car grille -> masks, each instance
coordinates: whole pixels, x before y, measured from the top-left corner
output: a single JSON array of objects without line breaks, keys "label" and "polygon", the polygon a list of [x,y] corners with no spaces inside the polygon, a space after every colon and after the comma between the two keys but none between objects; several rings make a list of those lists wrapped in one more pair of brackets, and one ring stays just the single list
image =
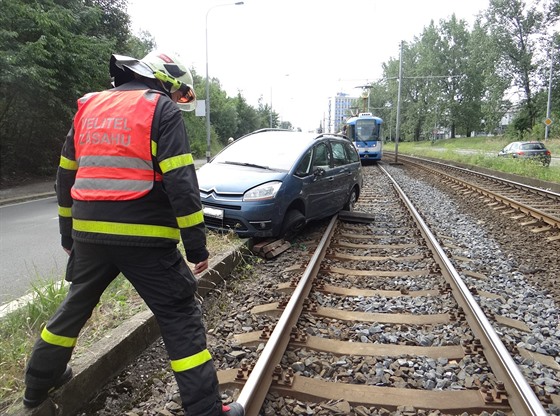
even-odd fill
[{"label": "car grille", "polygon": [[208,227],[221,229],[226,230],[230,230],[247,231],[247,227],[240,222],[232,219],[225,218],[222,220],[206,216],[204,218],[205,223]]},{"label": "car grille", "polygon": [[233,205],[229,205],[212,202],[207,202],[204,200],[202,200],[202,204],[210,207],[224,209],[241,210],[241,206]]}]

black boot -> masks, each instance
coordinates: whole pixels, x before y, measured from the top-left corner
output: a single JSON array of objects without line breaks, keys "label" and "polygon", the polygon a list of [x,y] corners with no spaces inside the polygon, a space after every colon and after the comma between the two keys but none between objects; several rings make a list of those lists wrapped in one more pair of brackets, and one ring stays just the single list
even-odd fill
[{"label": "black boot", "polygon": [[73,375],[71,367],[67,366],[64,372],[55,382],[53,386],[49,388],[39,389],[27,387],[24,394],[23,403],[25,407],[30,408],[34,408],[38,406],[48,398],[49,392],[60,387],[71,379]]},{"label": "black boot", "polygon": [[222,405],[222,407],[221,416],[244,416],[245,412],[243,408],[240,403],[235,402],[233,402],[227,405]]}]

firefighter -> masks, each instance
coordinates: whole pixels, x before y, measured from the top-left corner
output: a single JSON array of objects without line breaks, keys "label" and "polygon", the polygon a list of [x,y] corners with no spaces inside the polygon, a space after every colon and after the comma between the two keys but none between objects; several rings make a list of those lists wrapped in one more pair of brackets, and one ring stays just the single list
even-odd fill
[{"label": "firefighter", "polygon": [[[112,55],[109,66],[114,88],[86,95],[78,100],[78,109],[63,147],[57,174],[57,193],[62,248],[69,254],[65,279],[70,282],[68,294],[42,332],[34,347],[25,372],[24,406],[35,408],[48,398],[49,391],[62,385],[73,376],[68,364],[79,334],[107,286],[121,273],[130,281],[156,317],[178,387],[186,415],[199,416],[244,416],[244,409],[238,402],[223,406],[219,396],[217,375],[206,341],[200,305],[196,299],[197,281],[194,275],[208,269],[205,228],[194,164],[181,112],[194,110],[196,98],[190,71],[171,54],[153,52],[140,60],[120,55]],[[177,246],[182,239],[187,261],[194,264],[192,273]]]}]

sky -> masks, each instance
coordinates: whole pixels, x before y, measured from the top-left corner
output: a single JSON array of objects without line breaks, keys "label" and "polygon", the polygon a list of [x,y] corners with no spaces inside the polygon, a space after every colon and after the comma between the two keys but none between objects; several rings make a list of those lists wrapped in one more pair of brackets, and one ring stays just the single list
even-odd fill
[{"label": "sky", "polygon": [[209,77],[219,79],[222,88],[232,98],[240,91],[250,105],[257,107],[259,97],[279,114],[281,120],[288,121],[305,131],[318,128],[325,120],[329,98],[340,92],[359,97],[361,90],[357,87],[379,79],[382,74],[382,64],[399,56],[400,41],[413,41],[433,19],[436,24],[454,14],[468,23],[471,28],[477,14],[487,9],[490,0],[244,0],[244,5],[234,5],[235,1],[181,0],[129,0],[128,12],[135,32],[142,30],[149,32],[155,39],[159,50],[178,55],[183,63],[205,78],[207,63]]}]

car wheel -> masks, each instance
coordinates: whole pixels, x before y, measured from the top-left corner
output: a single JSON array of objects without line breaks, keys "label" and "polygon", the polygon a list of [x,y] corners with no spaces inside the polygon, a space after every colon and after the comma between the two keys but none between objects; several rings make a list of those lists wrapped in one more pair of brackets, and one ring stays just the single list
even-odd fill
[{"label": "car wheel", "polygon": [[306,221],[305,217],[299,210],[295,209],[290,209],[286,214],[283,223],[281,231],[281,237],[285,239],[289,239],[294,237],[296,235],[302,230],[305,225]]},{"label": "car wheel", "polygon": [[354,207],[358,199],[358,196],[356,188],[353,188],[347,202],[344,206],[343,209],[347,211],[354,211]]}]

